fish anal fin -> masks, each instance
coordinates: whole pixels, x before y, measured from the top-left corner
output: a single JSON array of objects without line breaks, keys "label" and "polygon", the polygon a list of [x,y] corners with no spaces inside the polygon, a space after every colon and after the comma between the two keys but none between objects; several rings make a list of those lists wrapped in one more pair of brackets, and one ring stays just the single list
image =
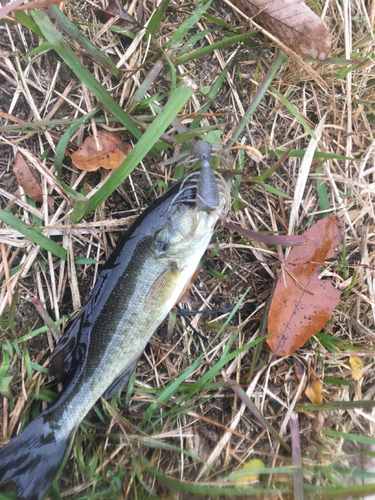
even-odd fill
[{"label": "fish anal fin", "polygon": [[122,390],[128,382],[129,379],[138,362],[139,358],[135,361],[120,374],[108,388],[103,395],[104,399],[109,400],[118,394],[120,394]]},{"label": "fish anal fin", "polygon": [[145,299],[144,306],[153,308],[163,304],[170,298],[174,291],[177,280],[180,275],[180,271],[176,262],[177,261],[171,261],[170,265],[163,271],[155,281],[151,287]]}]

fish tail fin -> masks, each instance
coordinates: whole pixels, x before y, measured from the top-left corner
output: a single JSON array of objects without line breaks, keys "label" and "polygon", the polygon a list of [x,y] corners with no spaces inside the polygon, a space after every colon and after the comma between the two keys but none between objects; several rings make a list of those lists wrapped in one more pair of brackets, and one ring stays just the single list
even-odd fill
[{"label": "fish tail fin", "polygon": [[48,416],[45,412],[29,424],[20,435],[15,437],[6,445],[0,451],[0,483],[11,481],[14,483],[17,489],[17,500],[41,500],[43,496],[50,486],[56,475],[67,451],[70,441],[70,435],[66,438],[57,438],[54,431],[50,426]]}]

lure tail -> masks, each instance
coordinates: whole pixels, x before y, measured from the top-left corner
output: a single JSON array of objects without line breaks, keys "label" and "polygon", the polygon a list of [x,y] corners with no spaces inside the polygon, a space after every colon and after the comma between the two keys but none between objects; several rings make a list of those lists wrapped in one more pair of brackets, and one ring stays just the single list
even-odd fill
[{"label": "lure tail", "polygon": [[48,414],[45,412],[28,425],[20,435],[15,437],[4,447],[0,451],[0,483],[11,481],[17,486],[17,500],[41,500],[54,479],[66,454],[71,437],[61,440],[57,440],[49,423]]}]

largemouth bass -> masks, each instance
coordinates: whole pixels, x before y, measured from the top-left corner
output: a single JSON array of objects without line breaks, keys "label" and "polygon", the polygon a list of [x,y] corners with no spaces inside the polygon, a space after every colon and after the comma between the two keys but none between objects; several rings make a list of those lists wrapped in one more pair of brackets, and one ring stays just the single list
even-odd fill
[{"label": "largemouth bass", "polygon": [[[50,364],[53,377],[64,380],[65,386],[57,401],[42,413],[4,447],[0,451],[0,482],[13,481],[17,488],[17,500],[40,500],[53,481],[67,452],[68,446],[80,423],[94,404],[104,394],[108,399],[121,389],[153,333],[174,305],[193,275],[211,239],[217,219],[225,217],[230,205],[230,194],[228,183],[218,174],[212,177],[210,186],[204,186],[198,173],[192,173],[152,204],[136,221],[109,258],[99,277],[90,299],[64,334],[52,356]],[[206,191],[210,193],[208,203],[203,204]],[[217,192],[214,198],[211,194],[213,187]]]}]

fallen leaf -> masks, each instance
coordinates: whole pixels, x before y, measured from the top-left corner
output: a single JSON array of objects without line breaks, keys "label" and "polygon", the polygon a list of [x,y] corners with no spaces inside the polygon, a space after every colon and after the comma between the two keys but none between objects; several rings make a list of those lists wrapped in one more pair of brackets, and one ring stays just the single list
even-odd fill
[{"label": "fallen leaf", "polygon": [[304,234],[305,244],[292,248],[278,278],[269,314],[268,329],[268,334],[276,334],[267,338],[267,342],[271,349],[276,355],[283,356],[291,354],[300,347],[313,335],[319,332],[327,323],[340,298],[341,292],[335,288],[329,279],[319,279],[318,274],[325,261],[336,256],[342,247],[341,243],[344,233],[342,220],[334,215],[323,219],[314,225]]},{"label": "fallen leaf", "polygon": [[133,32],[136,33],[142,29],[128,13],[123,10],[118,0],[110,0],[105,10],[103,10],[97,7],[92,7],[92,10],[99,22],[105,24],[115,16],[119,16],[118,20],[114,22],[114,25]]},{"label": "fallen leaf", "polygon": [[[37,173],[32,169],[28,165],[23,158],[23,157],[19,151],[16,155],[13,167],[13,171],[16,177],[18,183],[24,190],[27,195],[35,201],[43,203],[43,193],[41,187],[41,182]],[[48,210],[50,213],[54,213],[54,202],[52,198],[48,196]]]},{"label": "fallen leaf", "polygon": [[305,395],[309,398],[312,403],[321,406],[323,401],[322,389],[322,385],[321,381],[317,379],[315,381],[311,378],[307,381],[307,385],[305,391]]},{"label": "fallen leaf", "polygon": [[13,11],[41,9],[46,8],[50,7],[49,6],[61,3],[63,3],[67,0],[35,0],[32,2],[28,2],[27,4],[19,6],[14,8]]},{"label": "fallen leaf", "polygon": [[18,6],[24,3],[26,1],[24,0],[14,0],[14,1],[9,3],[6,5],[1,7],[0,10],[0,19],[4,18],[7,15]]},{"label": "fallen leaf", "polygon": [[301,0],[273,0],[266,2],[263,0],[232,0],[232,3],[249,17],[254,18],[255,22],[264,28],[276,37],[287,46],[299,54],[306,57],[310,57],[321,60],[325,60],[330,52],[332,41],[331,35],[319,17]]},{"label": "fallen leaf", "polygon": [[116,170],[132,149],[130,143],[124,143],[120,137],[115,133],[104,130],[99,130],[98,133],[99,140],[102,146],[102,149],[98,150],[94,136],[89,136],[77,151],[71,155],[72,162],[79,169],[87,171],[95,171],[102,167],[103,169]]},{"label": "fallen leaf", "polygon": [[352,356],[349,358],[349,362],[352,369],[352,378],[357,381],[361,379],[363,376],[362,368],[363,370],[364,366],[364,365],[361,358],[357,356]]},{"label": "fallen leaf", "polygon": [[259,480],[259,473],[252,473],[251,471],[255,469],[260,469],[265,467],[264,463],[259,459],[252,459],[244,464],[242,468],[235,471],[236,472],[248,471],[248,473],[235,478],[231,479],[231,482],[236,483],[242,483],[244,487],[249,483],[253,483]]}]

